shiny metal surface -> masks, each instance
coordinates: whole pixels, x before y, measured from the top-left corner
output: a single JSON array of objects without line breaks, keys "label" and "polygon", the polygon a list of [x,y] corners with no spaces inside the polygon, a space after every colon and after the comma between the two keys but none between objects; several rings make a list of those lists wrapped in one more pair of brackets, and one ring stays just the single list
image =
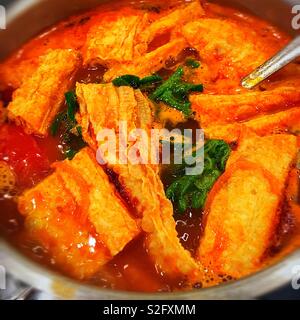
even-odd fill
[{"label": "shiny metal surface", "polygon": [[[291,282],[293,266],[300,265],[300,250],[293,253],[275,265],[243,279],[211,288],[196,290],[188,292],[164,293],[148,294],[107,290],[96,287],[79,283],[47,269],[33,262],[19,252],[4,240],[0,238],[0,249],[1,257],[0,264],[4,265],[9,273],[32,286],[55,296],[66,299],[147,299],[151,300],[158,299],[239,299],[254,298],[276,289]],[[0,58],[3,58],[31,37],[35,35],[46,27],[71,14],[91,7],[104,1],[90,0],[19,0],[8,9],[8,29],[0,33]],[[231,2],[245,7],[254,13],[275,23],[292,34],[296,33],[291,27],[292,14],[291,9],[292,5],[299,4],[299,0],[236,0]]]},{"label": "shiny metal surface", "polygon": [[255,70],[249,75],[243,79],[241,83],[244,88],[249,89],[253,88],[273,74],[300,56],[300,36],[295,37],[289,44],[274,56],[259,67]]}]

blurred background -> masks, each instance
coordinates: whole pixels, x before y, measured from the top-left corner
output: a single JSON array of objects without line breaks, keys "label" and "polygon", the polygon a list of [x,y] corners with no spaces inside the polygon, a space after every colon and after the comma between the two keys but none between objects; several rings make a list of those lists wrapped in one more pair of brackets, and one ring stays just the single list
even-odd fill
[{"label": "blurred background", "polygon": [[15,0],[0,0],[0,4],[3,5],[8,5],[10,3],[14,1]]}]

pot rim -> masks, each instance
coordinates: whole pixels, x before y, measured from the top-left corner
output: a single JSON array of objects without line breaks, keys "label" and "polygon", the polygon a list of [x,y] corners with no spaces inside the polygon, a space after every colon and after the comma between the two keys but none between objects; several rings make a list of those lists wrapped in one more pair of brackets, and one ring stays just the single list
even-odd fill
[{"label": "pot rim", "polygon": [[300,249],[290,254],[279,262],[244,278],[213,287],[181,292],[149,293],[126,291],[103,288],[88,284],[84,284],[40,265],[24,255],[5,240],[0,239],[1,262],[11,275],[24,282],[40,290],[59,298],[70,299],[114,299],[121,300],[125,299],[140,300],[185,300],[228,299],[253,299],[279,288],[291,282],[293,278],[293,268],[300,265]]}]

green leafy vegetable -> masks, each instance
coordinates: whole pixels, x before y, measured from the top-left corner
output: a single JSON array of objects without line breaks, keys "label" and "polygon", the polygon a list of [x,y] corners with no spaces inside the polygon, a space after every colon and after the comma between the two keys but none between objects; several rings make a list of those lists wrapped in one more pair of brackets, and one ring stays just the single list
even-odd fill
[{"label": "green leafy vegetable", "polygon": [[132,75],[124,75],[122,76],[117,78],[112,81],[113,84],[118,87],[125,86],[129,86],[135,89],[139,88],[140,84],[140,78],[136,76]]},{"label": "green leafy vegetable", "polygon": [[71,121],[75,122],[75,114],[78,108],[78,105],[76,96],[74,92],[72,91],[65,93],[65,97],[67,106],[67,112],[68,116]]},{"label": "green leafy vegetable", "polygon": [[200,209],[204,207],[208,193],[222,173],[224,172],[226,164],[230,154],[231,150],[228,144],[221,140],[210,140],[205,143],[204,150],[204,169],[201,175],[188,176],[184,175],[184,170],[180,171],[181,176],[177,176],[174,182],[167,188],[166,193],[167,197],[174,203],[176,210],[180,213],[184,213],[188,208]]},{"label": "green leafy vegetable", "polygon": [[67,149],[64,153],[67,159],[68,158],[70,160],[72,160],[77,153],[78,151],[75,150],[70,148],[71,149]]},{"label": "green leafy vegetable", "polygon": [[188,97],[191,92],[203,92],[203,85],[201,84],[196,85],[187,83],[182,80],[182,78],[184,75],[184,71],[183,67],[179,67],[171,77],[167,80],[153,92],[150,97],[152,101],[158,102],[162,102],[180,111],[182,111],[185,116],[190,116],[192,112],[191,109],[191,104]]},{"label": "green leafy vegetable", "polygon": [[186,61],[185,65],[186,63],[186,67],[187,66],[193,69],[196,69],[200,67],[200,62],[197,61],[197,60],[190,58],[189,57]]},{"label": "green leafy vegetable", "polygon": [[75,114],[78,109],[78,105],[75,93],[72,91],[65,93],[65,99],[66,101],[67,109],[59,113],[56,117],[50,128],[50,131],[53,136],[57,136],[59,129],[63,126],[64,126],[66,130],[64,131],[69,131],[75,127],[76,127],[77,123],[75,119]]},{"label": "green leafy vegetable", "polygon": [[[129,86],[135,89],[147,90],[151,89],[155,91],[150,95],[150,99],[156,102],[162,102],[178,110],[183,112],[186,117],[190,116],[192,112],[191,109],[191,104],[189,100],[189,94],[192,92],[203,92],[203,84],[191,84],[183,81],[184,71],[183,67],[181,65],[174,73],[171,77],[164,82],[161,76],[157,75],[152,75],[141,79],[137,76],[133,75],[124,75],[117,78],[113,80],[113,84],[118,87],[123,86]],[[193,59],[187,59],[186,65],[192,68],[196,68],[200,66],[199,62]],[[156,86],[160,84],[160,86]]]},{"label": "green leafy vegetable", "polygon": [[81,126],[77,126],[76,129],[79,136],[82,136],[82,127]]},{"label": "green leafy vegetable", "polygon": [[57,115],[50,128],[50,132],[53,137],[59,135],[62,147],[62,151],[65,157],[71,160],[76,154],[81,149],[86,146],[85,142],[83,141],[82,134],[82,128],[78,125],[76,120],[75,115],[79,107],[77,101],[76,94],[72,91],[65,93],[66,105],[66,109],[59,113]]},{"label": "green leafy vegetable", "polygon": [[112,81],[114,85],[118,87],[123,86],[129,86],[135,89],[145,89],[154,85],[155,84],[162,82],[163,79],[158,75],[154,75],[148,76],[142,79],[137,76],[133,75],[124,75],[117,78]]},{"label": "green leafy vegetable", "polygon": [[140,80],[140,88],[143,90],[158,84],[162,83],[163,79],[162,77],[156,74],[155,74],[153,75],[152,75],[145,77]]},{"label": "green leafy vegetable", "polygon": [[68,121],[67,120],[67,116],[68,118],[66,111],[62,111],[64,112],[60,112],[55,118],[55,119],[52,124],[50,128],[50,132],[52,136],[56,136],[57,135],[62,122]]}]

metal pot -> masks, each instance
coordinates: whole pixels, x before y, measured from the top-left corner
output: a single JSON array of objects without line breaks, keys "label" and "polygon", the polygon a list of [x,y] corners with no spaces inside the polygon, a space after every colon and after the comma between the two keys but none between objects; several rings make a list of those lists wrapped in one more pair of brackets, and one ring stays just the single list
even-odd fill
[{"label": "metal pot", "polygon": [[[300,249],[289,255],[280,262],[257,273],[237,281],[231,282],[215,287],[187,292],[144,294],[109,290],[83,284],[62,276],[39,265],[24,256],[4,240],[0,238],[0,261],[13,276],[40,290],[61,298],[80,299],[238,299],[255,298],[291,283],[293,275],[292,271],[295,266],[300,264]],[[97,0],[74,0],[70,1],[56,0],[18,0],[8,7],[7,14],[8,29],[0,32],[0,59],[5,57],[27,40],[38,33],[46,27],[80,10],[90,8],[105,1]],[[229,1],[223,0],[227,3],[244,6],[255,14],[276,24],[284,30],[294,35],[296,31],[292,29],[291,23],[292,19],[292,6],[299,4],[299,0],[233,0]]]}]

